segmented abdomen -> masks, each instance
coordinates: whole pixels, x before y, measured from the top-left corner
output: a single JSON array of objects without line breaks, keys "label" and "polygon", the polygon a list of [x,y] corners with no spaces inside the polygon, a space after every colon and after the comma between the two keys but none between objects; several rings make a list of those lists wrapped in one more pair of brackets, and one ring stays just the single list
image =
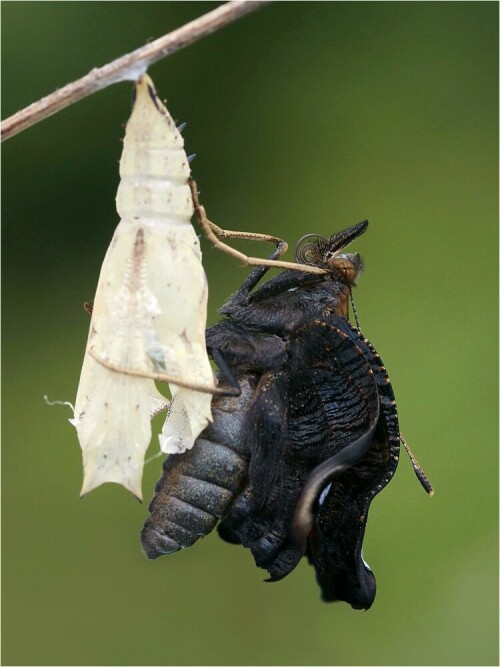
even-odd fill
[{"label": "segmented abdomen", "polygon": [[212,531],[219,519],[226,515],[235,498],[242,490],[246,482],[249,456],[245,444],[244,421],[247,407],[255,390],[255,384],[247,379],[240,379],[241,396],[235,397],[218,397],[213,401],[212,411],[214,421],[203,432],[192,449],[182,454],[168,456],[163,465],[163,474],[156,487],[155,494],[149,508],[150,514],[141,533],[141,544],[148,558],[153,559],[192,545],[196,540]]}]

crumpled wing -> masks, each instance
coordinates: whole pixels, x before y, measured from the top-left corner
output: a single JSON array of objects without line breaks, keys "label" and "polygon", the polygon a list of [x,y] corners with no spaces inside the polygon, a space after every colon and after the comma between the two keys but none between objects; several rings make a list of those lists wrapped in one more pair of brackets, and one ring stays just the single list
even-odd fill
[{"label": "crumpled wing", "polygon": [[398,465],[400,443],[399,426],[394,393],[386,370],[374,347],[353,327],[346,322],[345,330],[370,365],[377,388],[380,406],[380,414],[372,443],[366,454],[360,461],[333,480],[331,485],[324,488],[318,499],[316,525],[308,540],[307,557],[316,570],[316,576],[324,601],[345,600],[355,609],[369,609],[373,602],[376,592],[375,576],[363,557],[362,549],[369,508],[373,498],[389,483]]},{"label": "crumpled wing", "polygon": [[289,535],[294,510],[309,475],[318,464],[328,459],[370,430],[378,413],[377,390],[368,364],[359,349],[342,329],[344,320],[336,317],[331,323],[313,321],[303,327],[288,343],[288,358],[285,369],[264,374],[257,388],[256,395],[248,415],[248,435],[251,454],[248,486],[235,503],[226,521],[226,526],[239,536],[243,544],[251,548],[258,565],[267,568],[274,580],[285,576],[296,565],[302,554],[290,540]]}]

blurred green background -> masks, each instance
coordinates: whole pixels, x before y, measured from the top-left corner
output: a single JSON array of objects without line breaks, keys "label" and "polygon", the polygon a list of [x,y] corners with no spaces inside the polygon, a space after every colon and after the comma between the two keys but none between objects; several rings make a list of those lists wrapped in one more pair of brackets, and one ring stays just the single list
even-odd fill
[{"label": "blurred green background", "polygon": [[[355,244],[367,263],[355,297],[363,329],[385,360],[397,394],[402,430],[436,488],[435,498],[425,497],[403,453],[397,475],[372,506],[363,553],[377,575],[378,593],[373,609],[363,614],[343,604],[321,604],[312,571],[305,562],[285,581],[269,586],[247,550],[226,545],[214,533],[185,552],[148,563],[139,551],[138,536],[162,464],[158,458],[145,468],[143,506],[118,485],[106,485],[80,501],[81,455],[68,407],[48,407],[42,398],[74,400],[89,323],[81,303],[93,298],[101,262],[117,221],[114,205],[123,125],[129,115],[132,85],[126,82],[106,89],[9,140],[3,148],[3,664],[20,665],[217,665],[498,665],[497,548],[497,196],[498,4],[493,2],[341,3],[275,3],[151,67],[150,73],[174,118],[189,122],[184,133],[188,153],[198,153],[192,167],[210,217],[222,227],[274,233],[293,242],[304,233],[328,234],[368,217],[371,230]],[[60,86],[217,6],[209,2],[6,3],[2,3],[2,118]],[[210,292],[209,323],[217,320],[217,309],[249,271],[203,242]],[[264,257],[270,247],[243,243],[241,249]]]}]

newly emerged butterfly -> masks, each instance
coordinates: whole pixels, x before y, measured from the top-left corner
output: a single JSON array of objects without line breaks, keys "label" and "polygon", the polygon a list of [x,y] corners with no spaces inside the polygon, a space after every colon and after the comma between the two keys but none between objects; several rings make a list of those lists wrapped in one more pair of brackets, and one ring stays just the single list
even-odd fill
[{"label": "newly emerged butterfly", "polygon": [[349,320],[349,300],[362,268],[361,256],[342,251],[367,229],[367,220],[328,237],[302,237],[296,249],[296,260],[326,269],[322,275],[307,275],[287,270],[258,287],[268,267],[255,269],[221,309],[225,319],[206,330],[208,351],[223,357],[232,369],[241,388],[240,397],[217,397],[213,405],[214,422],[201,434],[191,452],[167,456],[141,536],[142,549],[150,560],[190,546],[218,525],[219,534],[224,540],[250,548],[257,565],[269,571],[271,581],[278,581],[292,572],[304,556],[313,565],[324,601],[346,600],[354,609],[368,609],[375,599],[376,578],[361,554],[370,502],[391,480],[398,462],[400,443],[406,447],[421,484],[430,495],[433,488],[400,435],[395,397],[386,369],[373,346]]},{"label": "newly emerged butterfly", "polygon": [[116,202],[120,220],[104,260],[93,305],[89,336],[76,400],[73,423],[76,427],[83,455],[84,475],[82,496],[107,481],[121,483],[140,499],[144,455],[151,438],[150,417],[168,404],[156,388],[153,379],[179,379],[179,384],[171,383],[172,402],[160,439],[161,449],[168,453],[188,450],[211,419],[211,393],[216,393],[213,372],[207,355],[204,336],[207,301],[207,280],[202,266],[199,240],[190,222],[194,210],[189,181],[190,171],[182,137],[173,120],[157,96],[151,79],[145,74],[136,84],[136,99],[126,129],[120,166],[120,179]]}]

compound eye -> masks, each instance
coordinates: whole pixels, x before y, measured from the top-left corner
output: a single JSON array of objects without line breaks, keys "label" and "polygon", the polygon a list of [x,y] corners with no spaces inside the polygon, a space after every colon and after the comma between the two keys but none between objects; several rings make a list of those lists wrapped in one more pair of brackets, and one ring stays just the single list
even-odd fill
[{"label": "compound eye", "polygon": [[354,285],[359,271],[359,266],[356,266],[351,260],[346,257],[336,257],[332,263],[332,269],[339,276],[342,281],[347,284]]},{"label": "compound eye", "polygon": [[295,260],[299,263],[310,265],[317,265],[323,259],[321,250],[327,242],[327,239],[317,234],[307,234],[299,239],[295,248]]}]

